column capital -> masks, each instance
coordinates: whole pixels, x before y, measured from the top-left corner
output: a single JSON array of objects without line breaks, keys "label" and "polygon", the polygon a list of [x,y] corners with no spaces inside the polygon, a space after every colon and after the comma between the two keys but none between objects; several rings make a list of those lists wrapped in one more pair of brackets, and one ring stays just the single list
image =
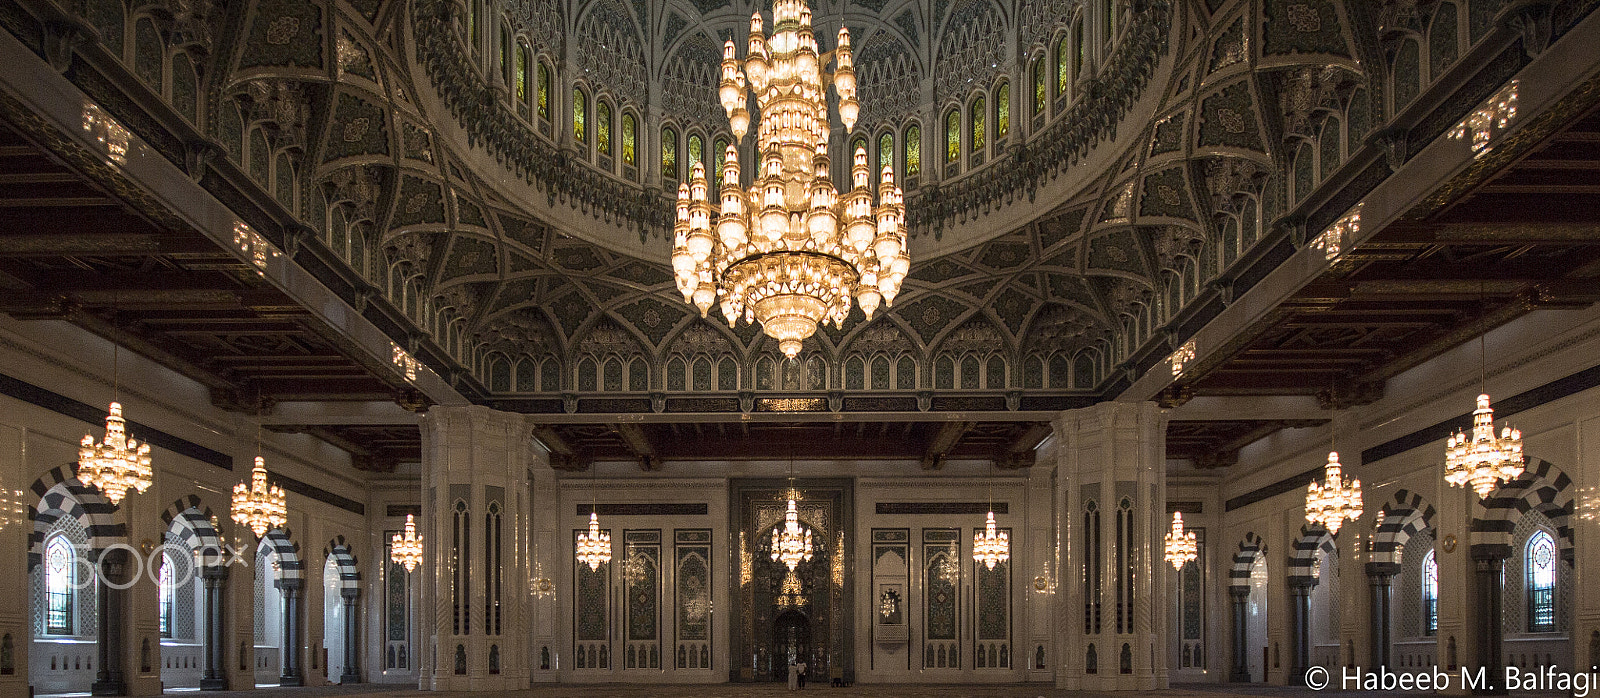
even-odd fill
[{"label": "column capital", "polygon": [[1385,562],[1367,562],[1364,566],[1367,575],[1370,580],[1387,582],[1401,571],[1399,563]]},{"label": "column capital", "polygon": [[1301,575],[1287,577],[1287,585],[1292,592],[1306,594],[1320,582],[1316,577]]},{"label": "column capital", "polygon": [[304,586],[304,580],[300,578],[281,578],[274,582],[275,587],[282,591],[287,595],[301,590]]},{"label": "column capital", "polygon": [[1230,597],[1236,601],[1243,601],[1247,600],[1250,593],[1250,586],[1243,586],[1231,585],[1227,587]]},{"label": "column capital", "polygon": [[208,581],[217,581],[226,580],[229,576],[229,571],[227,567],[223,565],[211,565],[209,566],[203,566],[199,568],[201,579]]}]

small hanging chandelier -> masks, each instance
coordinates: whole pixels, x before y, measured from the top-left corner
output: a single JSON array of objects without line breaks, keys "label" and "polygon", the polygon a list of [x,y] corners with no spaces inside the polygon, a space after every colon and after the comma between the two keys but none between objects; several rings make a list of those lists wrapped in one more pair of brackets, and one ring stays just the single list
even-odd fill
[{"label": "small hanging chandelier", "polygon": [[1354,520],[1359,519],[1363,512],[1363,503],[1360,480],[1352,478],[1347,485],[1343,480],[1337,452],[1330,451],[1328,461],[1325,467],[1325,477],[1323,483],[1311,482],[1308,486],[1306,500],[1306,521],[1322,525],[1330,534],[1337,534],[1345,519]]},{"label": "small hanging chandelier", "polygon": [[783,529],[773,529],[771,560],[784,563],[791,573],[803,562],[810,561],[813,556],[812,532],[799,523],[796,500],[790,497],[787,502]]},{"label": "small hanging chandelier", "polygon": [[1525,462],[1520,430],[1505,426],[1496,438],[1489,394],[1480,394],[1477,399],[1477,408],[1473,414],[1473,425],[1470,436],[1464,431],[1458,431],[1447,440],[1445,481],[1455,486],[1470,486],[1480,498],[1485,498],[1504,481],[1511,481],[1523,474]]},{"label": "small hanging chandelier", "polygon": [[[717,301],[728,323],[759,321],[765,334],[777,340],[783,353],[793,359],[821,323],[842,324],[855,300],[869,321],[880,304],[891,306],[908,271],[903,197],[890,168],[883,168],[874,205],[867,154],[862,148],[851,154],[850,188],[842,194],[829,178],[828,146],[830,131],[826,86],[830,81],[839,97],[838,110],[846,131],[852,130],[859,111],[849,33],[841,27],[834,52],[822,54],[812,28],[812,13],[805,0],[773,0],[773,34],[766,35],[759,12],[751,17],[747,55],[741,66],[733,40],[725,43],[718,94],[736,139],[742,140],[750,126],[747,91],[754,91],[760,120],[755,132],[759,169],[749,190],[740,186],[739,156],[733,144],[726,149],[720,191],[710,191],[703,164],[693,164],[689,181],[679,187],[674,234],[673,270],[678,289],[704,316]],[[830,58],[836,66],[830,75],[823,72]]]},{"label": "small hanging chandelier", "polygon": [[974,552],[973,556],[975,561],[983,563],[988,570],[993,570],[997,564],[1007,562],[1010,556],[1009,549],[1009,533],[997,531],[994,513],[991,509],[988,513],[984,531],[975,532],[973,546]]},{"label": "small hanging chandelier", "polygon": [[404,567],[408,574],[412,571],[422,562],[424,549],[423,542],[423,537],[417,534],[413,515],[408,513],[403,533],[394,533],[391,539],[391,561]]},{"label": "small hanging chandelier", "polygon": [[268,531],[283,525],[286,521],[286,501],[283,489],[276,485],[269,486],[263,457],[257,455],[249,484],[239,483],[234,487],[232,502],[232,518],[234,522],[250,528],[259,539]]},{"label": "small hanging chandelier", "polygon": [[107,418],[104,439],[97,445],[92,435],[85,435],[80,445],[80,456],[77,477],[84,485],[98,488],[113,505],[119,504],[130,488],[143,494],[154,482],[149,445],[128,437],[120,403],[111,401]]},{"label": "small hanging chandelier", "polygon": [[597,570],[600,565],[609,563],[612,559],[610,534],[600,530],[597,512],[591,511],[587,533],[579,533],[576,543],[576,558],[579,563],[587,564],[592,571]]},{"label": "small hanging chandelier", "polygon": [[1171,530],[1164,538],[1165,546],[1165,560],[1176,569],[1181,570],[1187,563],[1196,559],[1198,553],[1196,534],[1192,531],[1185,531],[1181,512],[1174,512]]}]

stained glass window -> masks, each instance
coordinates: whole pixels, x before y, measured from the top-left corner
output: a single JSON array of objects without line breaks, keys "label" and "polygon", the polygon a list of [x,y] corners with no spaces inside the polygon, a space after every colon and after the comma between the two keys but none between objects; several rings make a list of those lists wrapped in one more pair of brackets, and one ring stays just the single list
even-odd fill
[{"label": "stained glass window", "polygon": [[1044,63],[1044,56],[1034,59],[1032,71],[1034,92],[1033,99],[1033,114],[1036,115],[1045,113],[1047,98],[1047,75]]},{"label": "stained glass window", "polygon": [[664,180],[676,182],[678,178],[677,171],[677,135],[674,129],[667,127],[662,130],[661,145],[661,169]]},{"label": "stained glass window", "polygon": [[884,168],[893,169],[893,156],[894,150],[892,133],[886,132],[880,135],[878,145],[878,162],[877,169],[880,176]]},{"label": "stained glass window", "polygon": [[549,98],[551,86],[551,76],[548,66],[541,62],[538,66],[537,107],[538,114],[541,118],[549,119]]},{"label": "stained glass window", "polygon": [[855,154],[859,151],[866,149],[867,145],[867,141],[865,137],[859,135],[851,139],[850,146],[846,162],[850,168],[854,168],[855,158]]},{"label": "stained glass window", "polygon": [[1438,568],[1434,553],[1431,549],[1423,560],[1422,587],[1422,594],[1424,621],[1424,635],[1433,636],[1437,631],[1438,577]]},{"label": "stained glass window", "polygon": [[1002,82],[996,91],[995,117],[996,139],[1003,139],[1007,137],[1009,132],[1009,82]]},{"label": "stained glass window", "polygon": [[961,149],[961,134],[960,111],[951,109],[946,118],[947,163],[955,163],[959,161]]},{"label": "stained glass window", "polygon": [[[1072,75],[1070,65],[1072,53],[1068,39],[1064,36],[1058,45],[1056,53],[1056,69],[1057,77],[1056,96],[1066,94],[1070,86]],[[1074,32],[1081,34],[1081,24],[1074,26]]]},{"label": "stained glass window", "polygon": [[502,26],[500,33],[499,60],[500,75],[504,77],[509,75],[511,71],[511,61],[512,47],[509,30]]},{"label": "stained glass window", "polygon": [[158,580],[159,627],[161,638],[173,638],[172,626],[173,608],[173,582],[171,578],[173,566],[170,556],[163,554],[162,564],[159,569]]},{"label": "stained glass window", "polygon": [[634,166],[638,163],[636,153],[637,147],[637,130],[635,118],[630,114],[625,113],[622,118],[622,158],[625,165]]},{"label": "stained glass window", "polygon": [[515,97],[519,104],[527,103],[528,98],[528,77],[529,51],[527,47],[519,44],[517,51],[514,80]]},{"label": "stained glass window", "polygon": [[603,100],[597,101],[596,112],[597,121],[595,125],[596,133],[596,143],[598,151],[602,154],[608,156],[612,154],[611,133],[612,110],[609,104]]},{"label": "stained glass window", "polygon": [[573,93],[573,138],[581,143],[587,143],[587,123],[588,111],[586,94],[580,88],[574,88]]},{"label": "stained glass window", "polygon": [[1081,75],[1087,61],[1087,44],[1084,37],[1085,31],[1083,23],[1079,22],[1074,27],[1074,35],[1073,39],[1076,55],[1072,72],[1072,76],[1075,78]]},{"label": "stained glass window", "polygon": [[714,142],[712,182],[715,189],[720,190],[722,185],[723,171],[726,161],[726,151],[729,144],[728,139],[719,137]]},{"label": "stained glass window", "polygon": [[904,163],[906,177],[916,177],[920,175],[920,127],[914,124],[907,128],[903,141],[904,153]]},{"label": "stained glass window", "polygon": [[1115,29],[1115,13],[1112,0],[1102,0],[1101,5],[1102,30],[1104,35],[1103,40],[1108,42],[1113,38]]},{"label": "stained glass window", "polygon": [[1555,630],[1556,547],[1553,539],[1548,532],[1541,530],[1530,537],[1526,545],[1524,557],[1527,577],[1528,621],[1528,632],[1551,632]]},{"label": "stained glass window", "polygon": [[985,101],[983,97],[979,97],[971,106],[969,116],[971,127],[971,151],[975,153],[982,153],[986,146],[985,109]]},{"label": "stained glass window", "polygon": [[73,631],[73,591],[76,573],[76,554],[68,540],[63,536],[56,536],[47,544],[45,582],[47,601],[45,631],[51,635],[71,635]]},{"label": "stained glass window", "polygon": [[695,164],[705,165],[703,141],[699,135],[691,135],[688,139],[688,146],[689,164],[691,168]]}]

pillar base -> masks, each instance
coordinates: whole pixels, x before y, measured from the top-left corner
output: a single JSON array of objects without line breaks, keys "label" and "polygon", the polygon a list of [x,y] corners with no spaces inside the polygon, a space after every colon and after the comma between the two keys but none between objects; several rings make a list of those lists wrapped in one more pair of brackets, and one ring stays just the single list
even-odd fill
[{"label": "pillar base", "polygon": [[126,696],[128,692],[125,682],[112,680],[98,680],[91,686],[91,696]]},{"label": "pillar base", "polygon": [[347,671],[339,676],[339,685],[356,684],[362,683],[361,674],[357,671]]},{"label": "pillar base", "polygon": [[280,686],[285,687],[299,687],[304,685],[303,677],[297,675],[295,676],[280,676]]},{"label": "pillar base", "polygon": [[220,678],[203,678],[200,683],[200,689],[204,691],[222,691],[229,690],[229,683],[226,677]]},{"label": "pillar base", "polygon": [[1250,683],[1252,680],[1248,669],[1242,669],[1236,668],[1231,670],[1226,681],[1236,683]]}]

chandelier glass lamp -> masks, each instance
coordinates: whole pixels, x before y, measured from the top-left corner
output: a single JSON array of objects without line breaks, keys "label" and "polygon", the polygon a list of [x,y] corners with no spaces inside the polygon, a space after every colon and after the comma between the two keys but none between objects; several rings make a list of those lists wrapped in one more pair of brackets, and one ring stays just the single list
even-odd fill
[{"label": "chandelier glass lamp", "polygon": [[[883,169],[874,206],[866,149],[858,148],[853,154],[850,189],[842,195],[830,180],[828,146],[830,128],[825,83],[830,81],[839,98],[839,115],[847,131],[853,129],[859,109],[848,30],[840,28],[836,51],[820,54],[806,0],[773,0],[773,35],[765,35],[761,13],[752,14],[747,53],[741,68],[732,39],[725,43],[719,94],[735,137],[741,141],[750,127],[747,90],[754,93],[761,117],[755,133],[759,168],[749,189],[741,188],[737,149],[731,144],[725,152],[720,191],[710,192],[703,164],[695,162],[688,182],[679,186],[672,261],[678,289],[704,316],[717,304],[728,322],[758,322],[786,355],[793,358],[822,322],[841,326],[855,301],[869,320],[880,305],[891,305],[909,268],[902,194],[889,167]],[[830,75],[822,71],[831,59],[835,67]]]},{"label": "chandelier glass lamp", "polygon": [[97,445],[92,435],[84,435],[80,445],[80,456],[77,477],[84,485],[98,488],[113,505],[118,504],[131,489],[143,494],[151,485],[153,481],[150,445],[128,437],[120,402],[110,402],[104,437]]},{"label": "chandelier glass lamp", "polygon": [[1363,512],[1363,501],[1360,480],[1352,479],[1347,483],[1343,478],[1337,452],[1330,451],[1329,458],[1324,470],[1325,476],[1322,484],[1314,481],[1308,485],[1306,500],[1306,518],[1308,522],[1319,524],[1331,534],[1336,534],[1346,519],[1353,520],[1359,519]]},{"label": "chandelier glass lamp", "polygon": [[600,565],[609,563],[612,559],[610,534],[600,530],[597,512],[591,511],[587,532],[579,534],[576,543],[576,555],[578,563],[587,564],[592,571],[597,570]]},{"label": "chandelier glass lamp", "polygon": [[796,500],[790,497],[787,502],[783,528],[773,530],[771,559],[784,564],[792,574],[801,562],[808,562],[813,558],[812,531],[799,523]]},{"label": "chandelier glass lamp", "polygon": [[1193,531],[1186,531],[1182,519],[1181,512],[1174,512],[1171,530],[1164,536],[1165,550],[1165,560],[1176,569],[1181,570],[1187,563],[1196,559],[1198,550],[1196,535]]},{"label": "chandelier glass lamp", "polygon": [[232,521],[247,527],[260,539],[268,531],[283,525],[287,520],[286,498],[282,487],[268,484],[264,459],[258,455],[255,459],[250,482],[235,485],[232,498]]},{"label": "chandelier glass lamp", "polygon": [[1447,440],[1445,480],[1453,486],[1470,486],[1480,498],[1486,497],[1503,482],[1515,479],[1523,473],[1525,462],[1520,431],[1507,426],[1496,436],[1489,394],[1480,394],[1477,398],[1477,407],[1473,414],[1473,425],[1470,435],[1464,431],[1458,431]]},{"label": "chandelier glass lamp", "polygon": [[985,565],[987,569],[993,570],[997,564],[1007,562],[1010,556],[1009,547],[1009,533],[998,531],[993,510],[988,512],[984,530],[975,533],[973,542],[974,560]]},{"label": "chandelier glass lamp", "polygon": [[391,539],[391,561],[404,567],[409,574],[422,562],[424,548],[423,543],[423,537],[417,534],[413,515],[408,513],[403,533],[394,533]]}]

